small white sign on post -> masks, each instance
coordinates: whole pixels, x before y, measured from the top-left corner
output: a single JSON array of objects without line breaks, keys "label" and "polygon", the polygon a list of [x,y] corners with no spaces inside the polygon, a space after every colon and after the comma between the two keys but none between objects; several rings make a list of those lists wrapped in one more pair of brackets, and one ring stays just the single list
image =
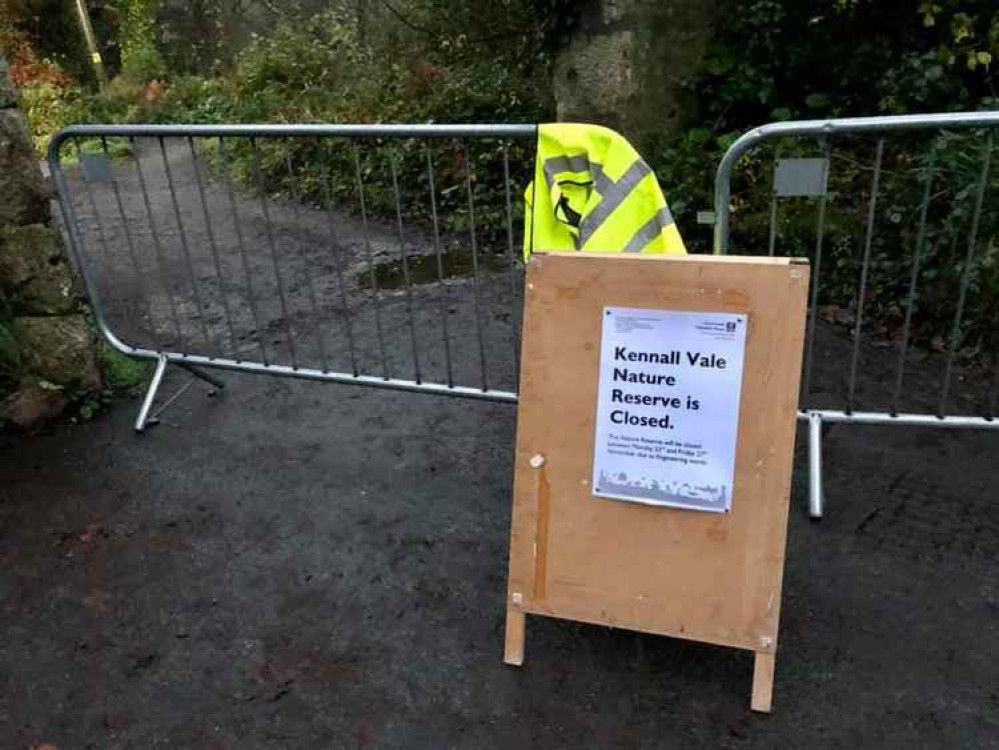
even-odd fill
[{"label": "small white sign on post", "polygon": [[731,509],[747,324],[744,314],[605,307],[603,319],[593,475],[593,495],[648,504],[725,513]]}]

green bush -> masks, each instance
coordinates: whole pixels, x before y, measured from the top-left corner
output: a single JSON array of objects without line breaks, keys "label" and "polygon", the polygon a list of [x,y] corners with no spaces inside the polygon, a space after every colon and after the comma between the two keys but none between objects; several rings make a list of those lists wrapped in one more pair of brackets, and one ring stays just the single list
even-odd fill
[{"label": "green bush", "polygon": [[67,116],[67,109],[78,95],[73,89],[48,82],[27,84],[20,88],[20,102],[29,125],[33,143],[39,153],[44,153],[51,137],[66,125],[71,118]]}]

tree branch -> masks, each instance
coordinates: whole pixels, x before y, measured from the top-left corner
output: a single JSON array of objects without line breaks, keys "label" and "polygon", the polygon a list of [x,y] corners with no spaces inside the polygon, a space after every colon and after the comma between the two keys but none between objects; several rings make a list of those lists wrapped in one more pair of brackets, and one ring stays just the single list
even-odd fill
[{"label": "tree branch", "polygon": [[432,36],[440,36],[439,32],[423,27],[417,25],[413,23],[402,13],[398,10],[387,0],[383,0],[384,7],[399,21],[412,30],[421,33]]},{"label": "tree branch", "polygon": [[[442,37],[442,32],[418,25],[413,22],[397,9],[387,0],[383,0],[383,5],[397,20],[410,29],[419,33],[434,37]],[[527,30],[522,29],[520,30],[501,32],[482,37],[473,37],[464,39],[466,44],[478,44],[485,43],[518,37],[530,32]]]}]

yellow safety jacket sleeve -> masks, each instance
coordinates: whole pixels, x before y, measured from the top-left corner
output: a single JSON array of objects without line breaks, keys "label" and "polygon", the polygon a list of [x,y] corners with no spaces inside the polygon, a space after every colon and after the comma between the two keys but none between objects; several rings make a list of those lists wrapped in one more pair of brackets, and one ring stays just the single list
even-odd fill
[{"label": "yellow safety jacket sleeve", "polygon": [[620,134],[601,126],[568,123],[540,124],[534,178],[526,192],[524,255],[526,261],[533,251],[544,252],[580,251],[614,253],[686,253],[685,248],[654,173],[630,144]]}]

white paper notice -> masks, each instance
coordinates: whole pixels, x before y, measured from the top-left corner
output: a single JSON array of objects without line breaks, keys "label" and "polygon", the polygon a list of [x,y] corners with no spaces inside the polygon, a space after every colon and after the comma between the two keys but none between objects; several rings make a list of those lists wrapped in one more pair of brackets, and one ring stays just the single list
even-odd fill
[{"label": "white paper notice", "polygon": [[731,507],[745,350],[746,316],[738,313],[684,312],[608,307],[604,309],[593,478],[593,495],[656,505],[726,513]]}]

